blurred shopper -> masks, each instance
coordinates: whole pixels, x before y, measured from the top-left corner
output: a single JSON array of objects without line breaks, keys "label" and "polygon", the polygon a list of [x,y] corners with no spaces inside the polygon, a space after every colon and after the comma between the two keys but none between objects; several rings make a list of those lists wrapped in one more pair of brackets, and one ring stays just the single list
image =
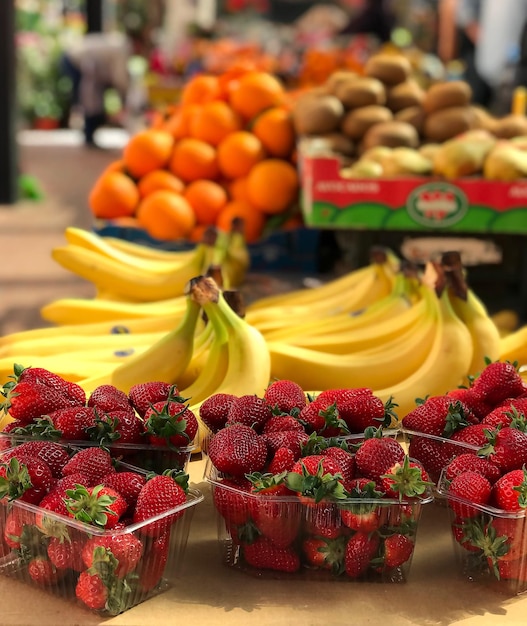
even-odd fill
[{"label": "blurred shopper", "polygon": [[348,24],[338,33],[345,35],[363,34],[375,36],[383,43],[390,41],[392,32],[396,25],[396,15],[391,5],[392,0],[365,0],[362,9],[352,16]]},{"label": "blurred shopper", "polygon": [[112,87],[119,94],[122,104],[126,102],[130,83],[129,60],[132,55],[144,55],[146,48],[145,36],[141,33],[135,32],[124,33],[116,32],[102,32],[100,33],[88,33],[81,37],[65,43],[65,50],[62,61],[62,71],[72,80],[72,106],[78,105],[84,120],[84,135],[85,145],[89,147],[97,147],[94,138],[95,132],[107,122],[105,106],[105,92]]}]

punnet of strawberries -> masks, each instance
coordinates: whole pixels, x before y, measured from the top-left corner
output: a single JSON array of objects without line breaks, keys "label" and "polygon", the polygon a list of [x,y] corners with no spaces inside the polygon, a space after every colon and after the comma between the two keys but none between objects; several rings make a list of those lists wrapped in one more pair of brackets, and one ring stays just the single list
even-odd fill
[{"label": "punnet of strawberries", "polygon": [[50,591],[64,598],[74,598],[84,606],[102,614],[114,615],[122,612],[144,600],[167,584],[166,578],[177,565],[175,555],[186,543],[193,506],[204,498],[198,491],[189,487],[187,474],[181,470],[168,470],[162,474],[148,473],[113,459],[107,450],[97,447],[72,449],[56,442],[29,441],[0,454],[0,549],[4,565],[3,572]]},{"label": "punnet of strawberries", "polygon": [[[359,438],[321,436],[314,428],[309,433],[297,426],[303,411],[284,395],[280,400],[282,412],[268,412],[269,406],[252,396],[252,403],[265,408],[262,412],[233,409],[240,399],[234,399],[228,413],[229,417],[217,426],[209,441],[206,476],[212,487],[213,501],[224,527],[220,538],[225,548],[224,559],[228,564],[259,575],[266,573],[272,576],[327,576],[332,579],[353,580],[377,579],[397,582],[406,580],[414,550],[422,504],[432,501],[430,480],[422,465],[409,458],[399,440],[380,426],[367,426]],[[266,393],[271,398],[274,384],[281,390],[295,388],[291,381],[279,381],[271,384]],[[245,406],[250,402],[248,396],[240,403]],[[300,393],[296,393],[297,404],[302,402]],[[346,396],[351,398],[352,390],[347,390]],[[202,404],[202,419],[206,419]]]},{"label": "punnet of strawberries", "polygon": [[440,396],[427,397],[401,420],[401,432],[408,437],[410,456],[421,461],[433,482],[438,481],[442,471],[450,460],[461,454],[470,454],[482,457],[500,469],[517,462],[520,468],[527,460],[527,387],[518,371],[517,364],[503,361],[488,362],[479,375],[471,380],[469,386],[453,389]]},{"label": "punnet of strawberries", "polygon": [[149,381],[134,385],[127,394],[110,384],[100,385],[87,396],[82,387],[46,369],[15,364],[10,379],[0,390],[0,410],[12,418],[0,432],[0,447],[5,449],[24,441],[37,439],[80,444],[101,445],[109,449],[113,456],[124,457],[132,464],[156,471],[173,468],[184,469],[196,444],[199,420],[189,408],[187,400],[181,397],[176,386],[161,381]]}]

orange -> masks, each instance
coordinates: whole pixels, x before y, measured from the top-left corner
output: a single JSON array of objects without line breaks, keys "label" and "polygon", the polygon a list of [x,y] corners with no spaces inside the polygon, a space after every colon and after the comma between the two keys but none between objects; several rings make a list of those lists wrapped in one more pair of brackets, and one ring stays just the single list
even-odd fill
[{"label": "orange", "polygon": [[192,207],[196,216],[198,223],[211,225],[215,224],[217,217],[227,202],[228,198],[225,190],[220,184],[210,180],[202,179],[191,182],[187,187],[183,194]]},{"label": "orange", "polygon": [[259,240],[262,234],[266,219],[265,214],[247,202],[234,200],[227,203],[217,218],[216,225],[218,229],[227,232],[231,231],[233,218],[242,218],[244,226],[244,234],[245,238],[248,243],[253,243]]},{"label": "orange", "polygon": [[189,135],[202,140],[216,147],[228,134],[242,129],[242,121],[240,117],[226,102],[220,101],[215,101],[203,104],[192,116],[189,125]]},{"label": "orange", "polygon": [[158,170],[153,170],[138,180],[137,184],[141,197],[143,197],[154,191],[161,189],[168,189],[178,193],[182,193],[185,186],[183,181],[167,170],[162,169]]},{"label": "orange", "polygon": [[248,202],[247,185],[247,177],[238,177],[240,178],[233,179],[227,187],[230,199],[235,200],[243,200]]},{"label": "orange", "polygon": [[201,104],[219,99],[221,95],[219,80],[216,76],[204,74],[199,74],[190,79],[185,86],[181,95],[181,102],[183,105],[192,104]]},{"label": "orange", "polygon": [[91,190],[88,199],[90,208],[94,216],[98,218],[109,219],[119,217],[134,216],[140,198],[138,188],[134,181],[127,175],[118,171],[108,171],[99,176]]},{"label": "orange", "polygon": [[251,130],[260,140],[267,153],[271,156],[286,158],[290,156],[295,146],[295,132],[291,113],[283,107],[272,107],[259,114],[254,121]]},{"label": "orange", "polygon": [[175,145],[169,164],[169,168],[172,173],[186,182],[190,182],[196,180],[204,178],[209,179],[216,179],[219,173],[216,149],[208,143],[198,139],[188,137],[179,140]]},{"label": "orange", "polygon": [[254,165],[264,159],[266,155],[261,142],[255,135],[248,131],[241,130],[230,134],[217,146],[218,164],[221,174],[227,178],[238,178],[246,176]]},{"label": "orange", "polygon": [[123,161],[128,172],[134,177],[139,178],[152,170],[164,168],[169,160],[174,144],[174,140],[171,134],[163,130],[154,129],[148,128],[137,133],[131,137],[123,151]]},{"label": "orange", "polygon": [[206,229],[210,226],[206,224],[196,224],[187,237],[187,240],[194,243],[202,243]]},{"label": "orange", "polygon": [[169,241],[186,238],[195,226],[195,217],[193,209],[183,196],[170,190],[157,190],[142,199],[137,208],[136,216],[140,224],[151,237],[163,241]]},{"label": "orange", "polygon": [[289,162],[279,159],[267,159],[255,165],[250,172],[247,179],[247,191],[250,202],[266,214],[274,214],[283,212],[291,206],[298,198],[299,184],[299,178],[296,168]]},{"label": "orange", "polygon": [[111,162],[104,168],[103,173],[114,171],[124,172],[125,168],[124,162],[122,159],[118,159]]},{"label": "orange", "polygon": [[233,109],[248,121],[265,109],[281,104],[285,97],[285,91],[281,82],[273,75],[269,73],[260,71],[252,71],[244,74],[236,81],[231,85],[229,93],[229,102]]},{"label": "orange", "polygon": [[174,110],[166,120],[163,125],[163,129],[171,134],[176,139],[180,139],[189,136],[190,122],[195,113],[199,110],[200,105],[194,104],[190,104],[185,106],[181,106]]}]

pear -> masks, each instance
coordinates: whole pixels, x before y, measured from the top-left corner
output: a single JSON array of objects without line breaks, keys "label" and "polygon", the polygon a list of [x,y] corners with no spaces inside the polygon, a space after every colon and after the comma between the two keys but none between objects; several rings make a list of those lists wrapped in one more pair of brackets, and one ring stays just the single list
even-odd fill
[{"label": "pear", "polygon": [[377,178],[383,175],[383,168],[381,164],[375,161],[362,158],[349,167],[342,169],[340,172],[341,177],[346,178]]},{"label": "pear", "polygon": [[384,158],[391,153],[392,149],[391,147],[379,145],[368,149],[361,155],[361,160],[366,160],[381,163]]},{"label": "pear", "polygon": [[441,175],[448,179],[455,179],[481,173],[486,158],[496,143],[496,138],[487,131],[480,129],[466,132],[442,144],[435,154],[433,161],[433,169],[435,174]]},{"label": "pear", "polygon": [[487,156],[484,163],[483,172],[485,178],[490,180],[509,181],[514,181],[527,176],[527,152],[514,146],[510,141],[499,141]]},{"label": "pear", "polygon": [[416,149],[404,147],[397,147],[392,150],[390,154],[384,157],[381,162],[385,176],[412,175],[427,175],[431,173],[433,168],[433,162],[428,158],[424,156]]}]

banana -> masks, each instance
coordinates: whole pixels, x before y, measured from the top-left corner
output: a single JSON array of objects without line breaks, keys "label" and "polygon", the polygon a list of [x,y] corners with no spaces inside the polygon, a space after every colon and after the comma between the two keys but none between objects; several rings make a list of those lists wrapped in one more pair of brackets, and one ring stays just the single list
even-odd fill
[{"label": "banana", "polygon": [[[66,354],[57,355],[42,357],[43,356],[27,355],[24,356],[23,365],[27,367],[42,367],[51,371],[61,376],[65,379],[69,381],[78,383],[89,378],[101,377],[110,372],[116,365],[102,362],[85,360],[86,361],[73,361],[66,352]],[[7,357],[0,359],[0,386],[12,379],[7,378],[13,373],[13,358]]]},{"label": "banana", "polygon": [[214,338],[214,332],[211,324],[207,323],[204,329],[196,335],[191,359],[186,369],[178,378],[177,384],[179,389],[183,389],[194,383],[204,368],[210,356],[210,351]]},{"label": "banana", "polygon": [[231,230],[228,236],[225,258],[223,264],[223,268],[227,284],[232,288],[236,288],[243,284],[250,268],[251,262],[250,252],[246,242],[243,230],[243,221],[239,218],[234,218]]},{"label": "banana", "polygon": [[164,261],[175,262],[187,260],[193,255],[194,249],[182,250],[167,250],[159,248],[155,248],[148,245],[119,238],[110,236],[103,236],[105,242],[114,248],[121,251],[140,258]]},{"label": "banana", "polygon": [[346,354],[335,354],[299,347],[285,343],[267,342],[271,357],[271,378],[283,379],[294,376],[295,381],[305,389],[325,389],[339,387],[387,387],[401,382],[419,368],[433,344],[439,317],[439,308],[436,295],[432,293],[423,301],[426,305],[418,320],[412,325],[403,338],[396,336],[392,345],[382,345],[364,352],[357,351]]},{"label": "banana", "polygon": [[162,273],[176,271],[183,265],[188,262],[191,257],[188,253],[176,259],[168,259],[164,260],[148,258],[142,256],[131,254],[115,247],[104,238],[92,231],[76,227],[66,227],[64,234],[68,244],[79,246],[108,257],[126,265],[143,270]]},{"label": "banana", "polygon": [[516,362],[521,366],[527,365],[527,324],[526,324],[502,338],[500,342],[500,352],[499,359],[502,361]]},{"label": "banana", "polygon": [[154,302],[120,302],[103,299],[89,298],[60,298],[48,303],[41,307],[40,314],[43,320],[58,325],[82,325],[88,323],[107,323],[124,320],[141,320],[154,317],[181,317],[186,308],[185,297],[181,295],[173,298]]},{"label": "banana", "polygon": [[193,277],[202,274],[209,246],[205,244],[200,244],[196,246],[194,253],[190,260],[182,264],[174,271],[155,273],[121,263],[100,254],[77,245],[69,244],[65,246],[55,247],[52,251],[52,258],[64,268],[91,282],[99,289],[111,292],[134,302],[149,302],[174,298],[181,295],[187,282]]},{"label": "banana", "polygon": [[399,266],[399,258],[389,249],[376,249],[372,251],[373,262],[366,266],[349,272],[342,276],[316,287],[299,289],[283,294],[278,294],[261,298],[248,305],[248,312],[278,306],[303,305],[310,305],[324,299],[331,298],[337,294],[344,297],[370,274],[375,271],[375,265],[384,261],[395,272]]}]

